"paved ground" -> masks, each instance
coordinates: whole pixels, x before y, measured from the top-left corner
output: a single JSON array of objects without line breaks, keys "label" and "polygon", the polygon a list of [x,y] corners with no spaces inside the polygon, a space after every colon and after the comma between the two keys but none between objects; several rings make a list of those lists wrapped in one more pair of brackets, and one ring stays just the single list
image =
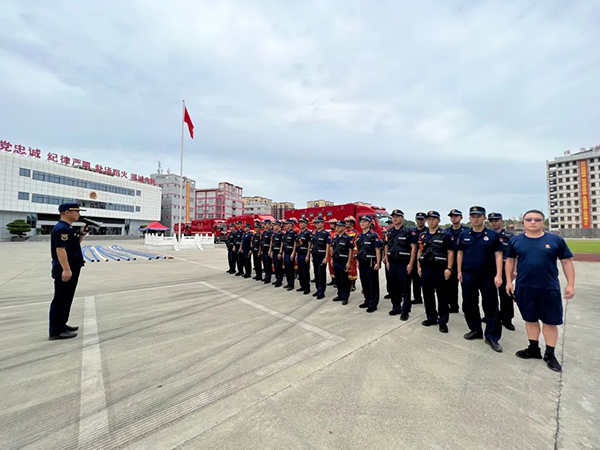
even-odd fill
[{"label": "paved ground", "polygon": [[[600,307],[597,301],[600,265],[577,262],[577,295],[567,308],[567,324],[562,330],[558,352],[565,362],[563,375],[549,371],[541,361],[521,361],[513,353],[527,343],[522,322],[516,319],[517,332],[506,332],[502,340],[505,352],[496,355],[482,341],[468,342],[461,337],[467,331],[462,315],[452,315],[448,336],[421,326],[423,307],[417,305],[408,323],[387,315],[388,303],[371,316],[358,308],[360,294],[354,293],[348,306],[331,302],[332,290],[322,301],[225,274],[226,258],[223,246],[211,250],[170,252],[179,259],[88,264],[84,270],[69,323],[83,327],[75,340],[47,342],[46,337],[48,306],[53,287],[49,275],[48,243],[0,243],[0,376],[0,448],[132,448],[239,449],[554,449],[600,448],[600,355],[596,348],[600,338]],[[127,241],[122,246],[141,249],[140,243]]]}]

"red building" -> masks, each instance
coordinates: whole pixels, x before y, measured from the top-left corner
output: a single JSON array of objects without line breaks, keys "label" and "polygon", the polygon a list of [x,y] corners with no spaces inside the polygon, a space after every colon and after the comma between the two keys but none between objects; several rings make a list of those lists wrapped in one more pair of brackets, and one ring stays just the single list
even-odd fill
[{"label": "red building", "polygon": [[196,219],[226,219],[233,216],[244,214],[244,208],[242,198],[243,188],[227,182],[220,182],[218,188],[200,189],[195,189]]}]

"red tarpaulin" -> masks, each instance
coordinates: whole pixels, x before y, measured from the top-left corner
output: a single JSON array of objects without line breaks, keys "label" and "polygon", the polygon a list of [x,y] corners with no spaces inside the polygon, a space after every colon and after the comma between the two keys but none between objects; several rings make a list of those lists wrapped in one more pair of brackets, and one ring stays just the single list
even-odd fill
[{"label": "red tarpaulin", "polygon": [[144,229],[149,230],[154,230],[165,231],[171,229],[163,225],[159,222],[156,221],[151,223]]}]

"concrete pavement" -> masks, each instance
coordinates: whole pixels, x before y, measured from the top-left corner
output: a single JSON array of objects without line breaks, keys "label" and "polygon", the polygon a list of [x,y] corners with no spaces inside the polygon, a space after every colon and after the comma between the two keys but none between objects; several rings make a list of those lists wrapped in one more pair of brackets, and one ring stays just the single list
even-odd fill
[{"label": "concrete pavement", "polygon": [[[385,299],[376,313],[367,314],[356,306],[362,301],[357,290],[346,307],[334,302],[331,288],[323,301],[226,274],[226,255],[223,247],[202,251],[165,252],[177,259],[87,264],[83,271],[69,323],[81,326],[79,337],[66,341],[47,341],[47,315],[53,287],[49,275],[49,243],[0,243],[0,261],[4,269],[0,275],[0,374],[0,443],[3,448],[79,448],[294,449],[299,448],[355,449],[425,448],[502,449],[600,448],[600,359],[594,346],[600,341],[600,307],[596,301],[600,264],[577,263],[577,297],[567,307],[567,323],[561,331],[557,352],[564,361],[563,375],[549,371],[542,361],[521,361],[513,353],[527,345],[523,322],[516,317],[517,332],[504,331],[502,355],[492,352],[482,341],[468,342],[461,337],[467,330],[462,314],[451,315],[449,335],[420,325],[424,307],[416,305],[408,323],[387,315],[389,304]],[[139,242],[123,241],[123,247],[144,250]]]}]

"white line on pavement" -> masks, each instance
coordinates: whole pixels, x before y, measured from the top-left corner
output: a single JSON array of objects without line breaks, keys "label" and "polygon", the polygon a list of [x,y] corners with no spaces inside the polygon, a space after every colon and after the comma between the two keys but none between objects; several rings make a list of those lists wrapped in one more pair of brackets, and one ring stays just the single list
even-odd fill
[{"label": "white line on pavement", "polygon": [[79,447],[84,448],[90,445],[97,439],[107,434],[109,430],[106,406],[106,398],[104,386],[102,365],[96,316],[95,297],[85,297],[84,309],[83,342],[81,373],[81,390],[79,436]]}]

